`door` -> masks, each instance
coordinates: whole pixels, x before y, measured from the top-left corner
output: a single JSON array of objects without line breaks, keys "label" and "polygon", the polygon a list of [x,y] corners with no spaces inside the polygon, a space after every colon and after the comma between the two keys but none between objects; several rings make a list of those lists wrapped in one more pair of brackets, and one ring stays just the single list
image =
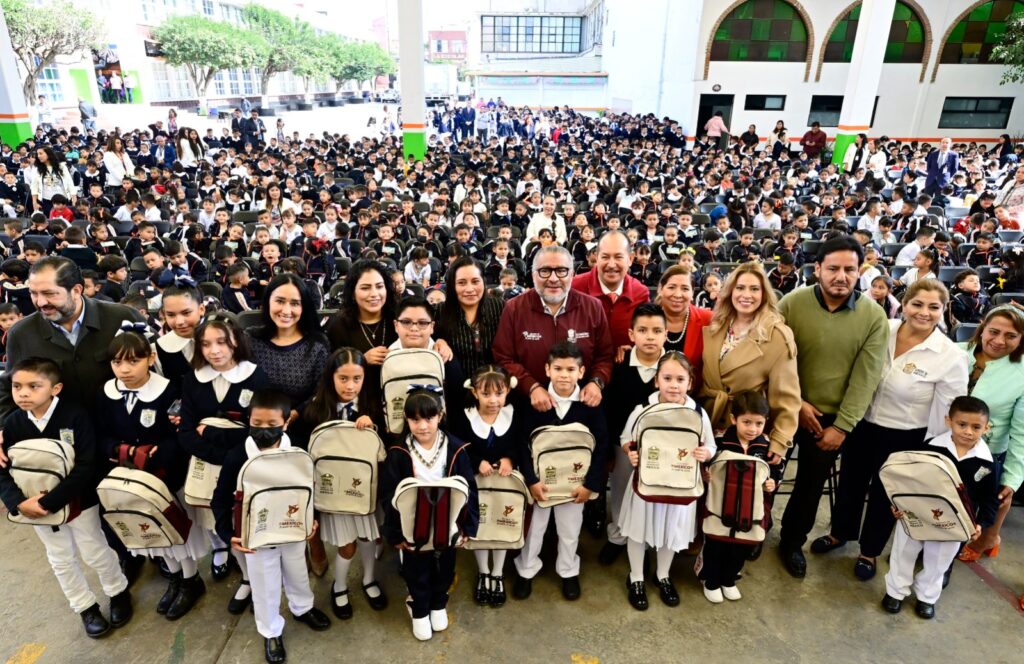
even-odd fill
[{"label": "door", "polygon": [[734,95],[714,94],[702,94],[700,98],[697,122],[695,129],[695,135],[703,135],[705,125],[716,112],[721,111],[723,115],[723,119],[727,127],[732,129],[731,122],[731,114],[733,109]]}]

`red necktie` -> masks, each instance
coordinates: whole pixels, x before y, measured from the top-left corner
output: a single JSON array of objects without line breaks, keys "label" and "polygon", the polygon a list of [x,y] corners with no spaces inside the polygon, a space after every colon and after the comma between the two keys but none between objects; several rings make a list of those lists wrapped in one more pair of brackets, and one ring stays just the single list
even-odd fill
[{"label": "red necktie", "polygon": [[612,292],[613,293],[608,293],[608,296],[610,300],[613,306],[619,297],[620,296],[616,293]]}]

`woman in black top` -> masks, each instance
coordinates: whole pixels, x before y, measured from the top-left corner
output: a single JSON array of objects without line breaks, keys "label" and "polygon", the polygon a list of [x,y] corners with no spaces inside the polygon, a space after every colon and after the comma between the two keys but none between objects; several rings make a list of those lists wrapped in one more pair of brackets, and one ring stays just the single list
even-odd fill
[{"label": "woman in black top", "polygon": [[473,375],[480,367],[494,362],[491,348],[501,316],[503,301],[500,297],[486,295],[483,273],[480,265],[469,256],[463,256],[452,262],[445,277],[449,295],[441,308],[438,323],[437,340],[447,342],[465,375]]}]

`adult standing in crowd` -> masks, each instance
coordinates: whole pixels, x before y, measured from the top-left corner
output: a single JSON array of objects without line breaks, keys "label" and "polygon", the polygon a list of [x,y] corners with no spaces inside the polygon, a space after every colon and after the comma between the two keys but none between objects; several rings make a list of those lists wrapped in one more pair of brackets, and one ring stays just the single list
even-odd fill
[{"label": "adult standing in crowd", "polygon": [[437,330],[437,340],[446,342],[466,376],[473,376],[479,367],[494,362],[492,348],[502,314],[503,300],[498,296],[487,294],[482,271],[479,264],[472,257],[462,256],[453,261],[445,276],[448,297],[441,306]]},{"label": "adult standing in crowd", "polygon": [[998,552],[1001,527],[1010,509],[1013,496],[1024,481],[1024,347],[1024,313],[1011,305],[1001,305],[992,309],[987,313],[972,339],[963,346],[968,355],[969,389],[971,395],[985,401],[990,410],[989,429],[986,439],[997,465],[1000,504],[996,515],[982,514],[979,519],[984,527],[980,539],[966,545],[960,559],[969,562],[977,560],[984,554],[994,557]]},{"label": "adult standing in crowd", "polygon": [[78,97],[79,102],[78,106],[83,127],[84,132],[96,131],[96,118],[98,114],[94,105],[88,102],[84,98]]},{"label": "adult standing in crowd", "polygon": [[960,166],[958,154],[951,149],[951,139],[946,137],[941,139],[938,149],[932,151],[925,157],[926,167],[926,176],[924,192],[932,196],[937,196],[945,187],[951,183]]},{"label": "adult standing in crowd", "polygon": [[845,173],[852,174],[861,168],[866,168],[870,155],[868,145],[868,137],[865,133],[860,133],[855,137],[855,141],[847,146],[843,159],[843,168]]},{"label": "adult standing in crowd", "polygon": [[106,188],[111,189],[120,188],[125,177],[130,177],[134,172],[134,165],[130,156],[126,153],[122,139],[115,133],[109,137],[103,156],[103,164],[106,170]]},{"label": "adult standing in crowd", "polygon": [[863,256],[862,246],[850,235],[826,240],[819,249],[815,265],[816,285],[793,291],[780,302],[779,309],[794,336],[798,353],[798,371],[802,402],[795,442],[799,447],[796,481],[782,519],[779,553],[788,572],[799,579],[806,575],[806,559],[801,549],[814,525],[824,484],[847,437],[864,415],[882,374],[888,338],[888,322],[882,309],[855,289]]},{"label": "adult standing in crowd", "polygon": [[[902,320],[890,320],[888,347],[881,379],[865,415],[845,442],[830,533],[813,541],[810,549],[815,553],[825,553],[842,547],[848,542],[859,538],[860,554],[854,566],[855,576],[865,581],[875,577],[877,559],[888,540],[895,522],[887,495],[878,478],[878,471],[891,453],[920,448],[924,441],[946,431],[945,417],[954,398],[966,394],[968,381],[966,355],[939,327],[949,299],[945,286],[935,278],[915,281],[904,294]],[[867,509],[861,525],[865,495],[869,496]]]},{"label": "adult standing in crowd", "polygon": [[730,274],[721,290],[711,323],[703,329],[703,380],[700,394],[716,431],[728,429],[733,395],[753,389],[765,395],[771,407],[771,430],[764,433],[769,436],[771,453],[783,456],[792,444],[797,427],[801,404],[797,366],[797,350],[792,332],[779,313],[775,295],[760,264],[754,261],[742,264]]},{"label": "adult standing in crowd", "polygon": [[725,123],[722,111],[716,111],[712,117],[707,121],[704,128],[710,141],[714,143],[717,148],[723,150],[727,148],[729,143],[729,130]]},{"label": "adult standing in crowd", "polygon": [[534,288],[507,303],[501,317],[493,349],[494,359],[518,380],[517,389],[528,398],[535,409],[544,413],[555,406],[546,385],[545,366],[549,350],[556,342],[569,341],[576,343],[583,355],[586,378],[579,399],[591,407],[601,404],[602,393],[610,377],[614,352],[608,322],[600,302],[571,288],[573,273],[572,255],[563,247],[552,245],[538,250],[532,268]]},{"label": "adult standing in crowd", "polygon": [[693,303],[693,292],[692,275],[688,266],[674,265],[667,269],[660,278],[657,292],[656,301],[662,308],[666,316],[667,330],[666,351],[679,351],[684,353],[697,375],[701,375],[701,369],[704,343],[703,329],[712,321],[712,310],[698,307]]},{"label": "adult standing in crowd", "polygon": [[77,201],[77,191],[67,166],[51,147],[47,146],[36,149],[36,176],[30,179],[29,183],[34,209],[49,217],[52,206],[52,198],[58,195],[63,196],[69,205],[74,206]]},{"label": "adult standing in crowd", "polygon": [[789,137],[788,130],[782,120],[778,120],[770,136],[769,141],[772,159],[777,161],[783,152],[789,153]]},{"label": "adult standing in crowd", "polygon": [[118,71],[113,70],[109,79],[109,85],[111,92],[111,96],[113,103],[121,103],[123,100],[123,80]]},{"label": "adult standing in crowd", "polygon": [[1000,191],[996,197],[996,205],[1005,207],[1011,218],[1024,225],[1024,165],[1019,165],[1016,170],[1014,176]]},{"label": "adult standing in crowd", "polygon": [[800,144],[803,150],[812,161],[818,160],[821,156],[827,143],[827,134],[821,130],[819,122],[816,121],[811,124],[811,129],[804,134],[800,141]]},{"label": "adult standing in crowd", "polygon": [[629,238],[620,230],[605,232],[598,243],[597,262],[595,268],[586,273],[573,277],[572,288],[598,299],[601,303],[607,317],[613,344],[616,350],[616,362],[621,361],[629,351],[631,344],[629,334],[633,313],[637,306],[650,301],[650,293],[646,286],[628,273],[632,260]]}]

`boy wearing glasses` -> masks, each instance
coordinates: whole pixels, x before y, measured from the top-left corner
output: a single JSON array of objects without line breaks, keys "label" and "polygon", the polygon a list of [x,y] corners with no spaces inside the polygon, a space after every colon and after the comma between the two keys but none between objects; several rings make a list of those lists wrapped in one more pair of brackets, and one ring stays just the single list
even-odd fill
[{"label": "boy wearing glasses", "polygon": [[[398,340],[389,346],[389,350],[408,349],[418,349],[435,350],[435,343],[433,339],[435,310],[423,296],[409,296],[401,300],[397,306],[396,317],[394,323]],[[444,394],[445,402],[451,404],[461,404],[464,398],[464,375],[458,360],[453,357],[444,363]]]}]

